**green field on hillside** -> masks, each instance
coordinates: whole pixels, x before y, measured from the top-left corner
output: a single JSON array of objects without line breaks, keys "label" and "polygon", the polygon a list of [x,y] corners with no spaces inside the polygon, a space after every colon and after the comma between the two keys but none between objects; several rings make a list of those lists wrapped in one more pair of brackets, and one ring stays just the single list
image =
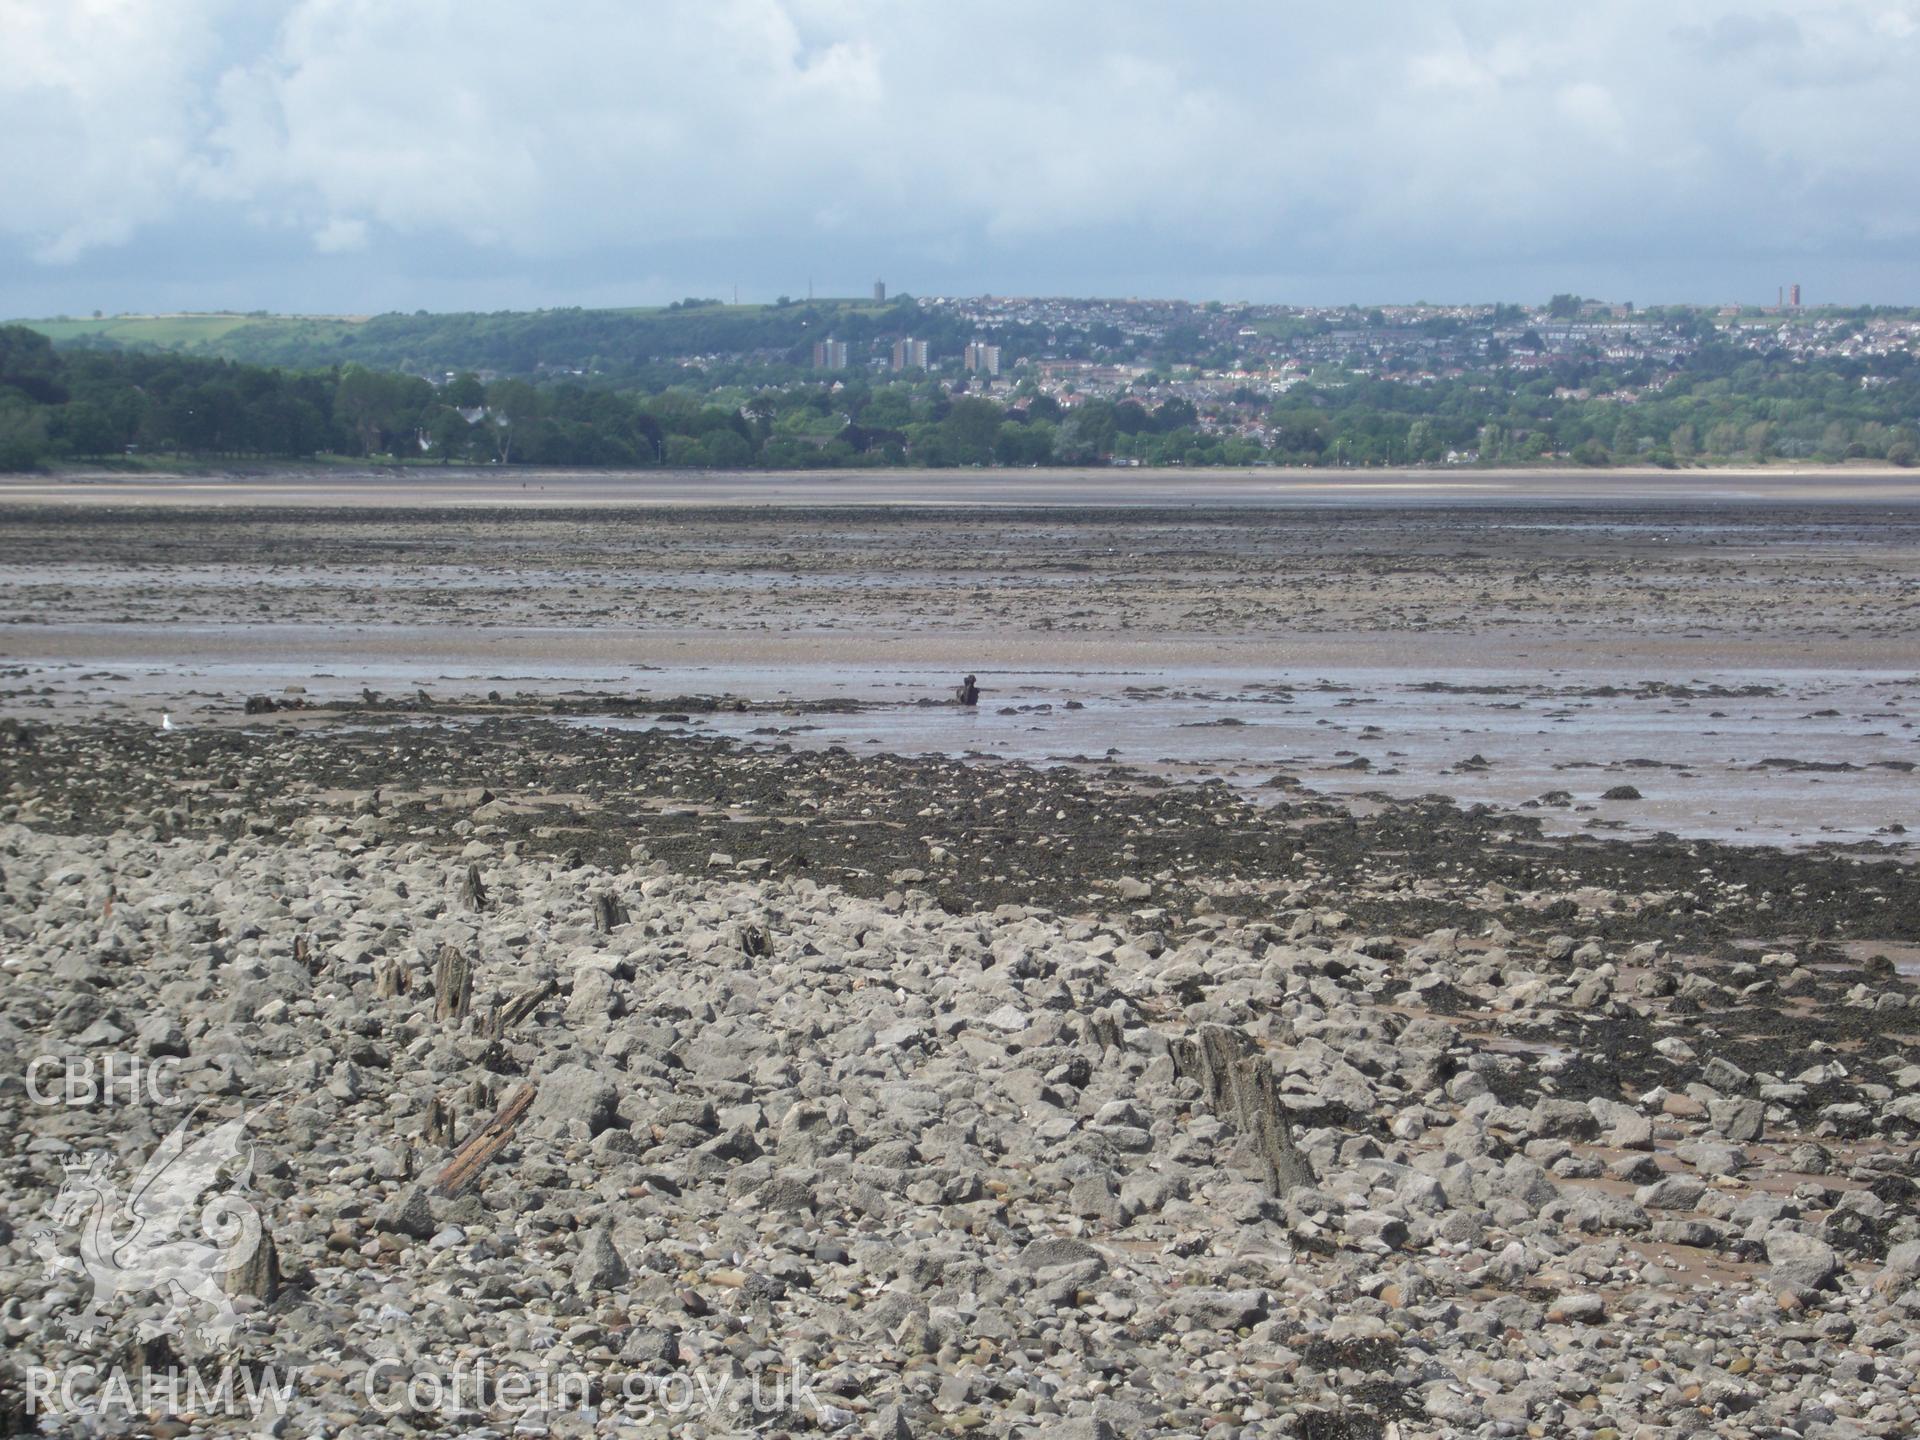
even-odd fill
[{"label": "green field on hillside", "polygon": [[341,341],[365,321],[365,317],[315,317],[213,312],[160,314],[118,315],[85,318],[63,317],[19,321],[60,344],[98,340],[132,348],[151,348],[199,354],[225,354],[274,343],[324,345]]}]

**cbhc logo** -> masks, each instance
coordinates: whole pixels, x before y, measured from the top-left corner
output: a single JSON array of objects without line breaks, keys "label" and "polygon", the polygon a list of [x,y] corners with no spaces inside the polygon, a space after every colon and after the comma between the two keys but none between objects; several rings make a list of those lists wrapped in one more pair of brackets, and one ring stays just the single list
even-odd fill
[{"label": "cbhc logo", "polygon": [[112,1053],[98,1057],[91,1055],[41,1055],[28,1062],[25,1087],[31,1099],[39,1105],[79,1107],[150,1104],[167,1105],[178,1063],[174,1057],[146,1058],[126,1053]]}]

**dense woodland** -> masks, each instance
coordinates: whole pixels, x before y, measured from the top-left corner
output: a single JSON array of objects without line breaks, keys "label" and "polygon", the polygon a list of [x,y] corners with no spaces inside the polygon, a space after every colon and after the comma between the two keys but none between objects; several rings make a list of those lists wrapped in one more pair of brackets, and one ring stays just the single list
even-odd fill
[{"label": "dense woodland", "polygon": [[[1864,360],[1777,358],[1707,342],[1656,389],[1646,374],[1570,357],[1547,372],[1490,371],[1420,384],[1347,376],[1313,378],[1277,396],[1247,387],[1197,403],[1144,376],[1135,399],[1079,399],[1068,408],[1024,378],[1006,378],[988,395],[960,391],[932,377],[808,376],[783,352],[748,376],[661,366],[663,374],[482,380],[469,370],[436,384],[418,376],[354,362],[303,370],[147,350],[55,346],[27,327],[0,325],[0,470],[132,457],[281,458],[339,457],[432,463],[761,468],[1094,464],[1113,459],[1176,465],[1355,465],[1432,463],[1470,453],[1485,464],[1563,459],[1586,465],[1861,459],[1911,465],[1920,446],[1920,366],[1909,353]],[[732,325],[736,311],[690,307],[688,325]],[[836,332],[854,337],[855,316],[842,315]],[[781,324],[776,306],[750,323]]]}]

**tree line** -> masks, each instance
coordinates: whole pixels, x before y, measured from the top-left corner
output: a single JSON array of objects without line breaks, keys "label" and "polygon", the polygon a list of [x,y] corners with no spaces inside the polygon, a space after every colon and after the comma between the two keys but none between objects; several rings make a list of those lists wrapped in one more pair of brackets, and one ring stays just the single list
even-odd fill
[{"label": "tree line", "polygon": [[919,375],[888,379],[860,373],[755,384],[675,370],[657,387],[455,374],[438,385],[420,376],[355,364],[300,371],[159,352],[55,347],[28,328],[0,325],[0,470],[146,454],[233,458],[309,458],[322,455],[421,463],[706,468],[1090,465],[1114,459],[1164,465],[1388,465],[1476,459],[1484,463],[1683,464],[1733,460],[1870,460],[1911,465],[1920,446],[1920,365],[1909,355],[1811,362],[1707,346],[1678,374],[1661,378],[1571,359],[1544,373],[1483,372],[1420,385],[1328,373],[1275,394],[1250,388],[1190,397],[1150,375],[1121,397],[1052,396],[1026,376],[987,397]]}]

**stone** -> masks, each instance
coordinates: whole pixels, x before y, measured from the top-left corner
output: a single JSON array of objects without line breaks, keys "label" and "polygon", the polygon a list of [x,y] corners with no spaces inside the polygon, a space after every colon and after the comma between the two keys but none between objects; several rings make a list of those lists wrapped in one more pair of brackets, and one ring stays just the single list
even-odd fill
[{"label": "stone", "polygon": [[1197,1288],[1176,1290],[1167,1300],[1166,1309],[1172,1315],[1190,1320],[1208,1329],[1233,1331],[1256,1324],[1268,1315],[1269,1303],[1265,1292],[1252,1289]]},{"label": "stone", "polygon": [[1664,1176],[1650,1184],[1644,1185],[1636,1192],[1634,1199],[1640,1205],[1649,1209],[1691,1210],[1695,1207],[1708,1189],[1705,1181],[1696,1176],[1678,1173]]},{"label": "stone", "polygon": [[566,1010],[569,1019],[582,1025],[617,1019],[624,1013],[624,1007],[612,976],[598,968],[588,967],[576,973]]},{"label": "stone", "polygon": [[1773,1282],[1813,1290],[1830,1288],[1842,1269],[1840,1257],[1832,1247],[1812,1236],[1792,1230],[1777,1229],[1768,1234],[1764,1244]]},{"label": "stone", "polygon": [[[400,1338],[402,1363],[726,1379],[734,1396],[803,1364],[819,1409],[691,1417],[694,1428],[931,1437],[1390,1435],[1905,1434],[1914,1428],[1912,1317],[1920,1311],[1920,1245],[1905,1162],[1920,1066],[1898,1058],[1897,978],[1759,955],[1739,941],[1819,929],[1793,879],[1836,862],[1771,855],[1764,887],[1724,886],[1707,840],[1684,866],[1643,873],[1626,836],[1573,844],[1413,799],[1330,825],[1336,801],[1290,789],[1250,808],[1230,788],[834,751],[793,736],[762,743],[521,721],[524,698],[491,700],[480,723],[366,727],[346,744],[309,728],[229,727],[156,741],[113,717],[44,727],[35,756],[0,788],[0,924],[7,953],[0,1051],[31,1054],[162,1057],[199,1127],[258,1111],[249,1192],[277,1248],[220,1274],[245,1322],[236,1355],[303,1357],[288,1435],[378,1430],[364,1366]],[[11,1176],[0,1175],[0,1431],[18,1359],[60,1365],[88,1352],[162,1370],[176,1362],[137,1335],[157,1297],[109,1296],[104,1335],[77,1346],[86,1277],[49,1266],[47,1216],[99,1147],[122,1194],[175,1117],[143,1108],[15,1105]],[[1770,1062],[1748,1020],[1795,985],[1839,1035]],[[433,1021],[432,958],[450,948],[472,964],[472,1014]],[[620,1428],[613,1404],[521,1422],[578,1435]],[[1839,900],[1836,941],[1890,908]],[[1726,937],[1711,957],[1677,953],[1681,935]],[[445,1415],[446,1428],[509,1427],[505,1415]],[[484,778],[508,800],[442,802]],[[462,904],[460,875],[484,869],[483,906]],[[139,794],[141,811],[115,826],[112,790]],[[1399,843],[1356,857],[1351,841],[1379,833]],[[616,897],[625,914],[600,926],[594,897]],[[1610,1075],[1609,1023],[1630,1043]],[[703,871],[713,848],[745,861]]]},{"label": "stone", "polygon": [[1738,1098],[1709,1101],[1708,1108],[1709,1123],[1716,1132],[1736,1144],[1746,1144],[1760,1140],[1764,1131],[1765,1115],[1764,1106],[1757,1100]]},{"label": "stone", "polygon": [[625,1285],[629,1277],[628,1267],[616,1247],[609,1228],[602,1226],[589,1231],[572,1268],[571,1279],[574,1289],[584,1294],[616,1290]]},{"label": "stone", "polygon": [[1024,1269],[1039,1271],[1067,1265],[1075,1265],[1092,1262],[1104,1267],[1106,1263],[1105,1258],[1099,1250],[1086,1242],[1066,1237],[1049,1237],[1032,1240],[1020,1251],[1019,1262]]},{"label": "stone", "polygon": [[571,1063],[559,1066],[537,1079],[538,1092],[529,1113],[529,1120],[550,1130],[573,1122],[584,1126],[590,1136],[618,1123],[618,1093],[613,1084],[595,1071],[581,1064]]},{"label": "stone", "polygon": [[1606,1317],[1606,1303],[1601,1295],[1589,1293],[1562,1294],[1549,1306],[1546,1318],[1550,1324],[1600,1324]]},{"label": "stone", "polygon": [[1585,1140],[1596,1138],[1599,1133],[1599,1123],[1586,1105],[1569,1100],[1543,1099],[1535,1103],[1528,1119],[1528,1133],[1541,1137]]},{"label": "stone", "polygon": [[438,1229],[426,1188],[416,1185],[409,1185],[396,1195],[373,1219],[376,1232],[397,1234],[423,1241],[431,1238]]}]

